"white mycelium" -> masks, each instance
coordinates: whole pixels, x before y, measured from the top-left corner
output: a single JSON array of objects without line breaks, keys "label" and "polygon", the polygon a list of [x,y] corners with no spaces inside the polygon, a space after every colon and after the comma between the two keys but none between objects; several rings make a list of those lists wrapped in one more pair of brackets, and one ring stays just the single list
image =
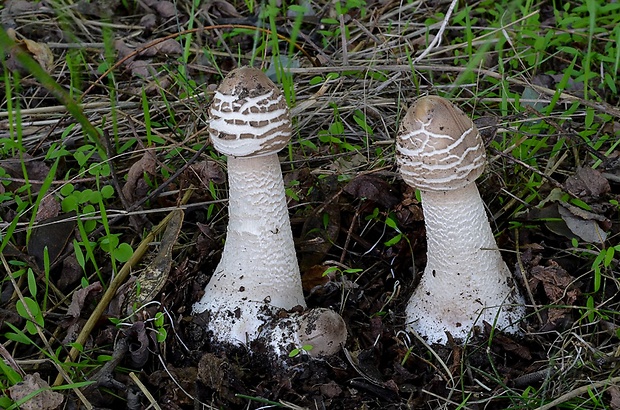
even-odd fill
[{"label": "white mycelium", "polygon": [[397,138],[397,159],[403,179],[410,185],[420,190],[427,234],[427,264],[423,275],[407,306],[407,325],[433,343],[447,342],[446,330],[458,339],[465,340],[472,327],[486,321],[509,333],[518,332],[517,322],[524,316],[523,299],[513,285],[511,274],[501,256],[487,218],[482,201],[474,181],[482,173],[486,159],[483,142],[475,125],[462,111],[443,98],[431,96],[421,98],[409,109],[401,124]]},{"label": "white mycelium", "polygon": [[[201,300],[194,305],[194,313],[207,312],[206,326],[216,341],[242,345],[261,337],[271,340],[281,333],[292,334],[289,339],[293,340],[297,331],[304,327],[303,315],[292,315],[288,322],[279,323],[275,317],[279,309],[291,309],[297,306],[306,307],[290,224],[283,181],[277,152],[288,144],[292,133],[288,108],[284,96],[262,71],[248,67],[233,70],[224,80],[216,92],[209,112],[210,116],[209,131],[212,143],[218,151],[228,156],[229,202],[229,220],[225,245],[220,262],[216,268]],[[346,325],[337,315],[338,326],[345,329],[344,337],[335,335],[337,349],[346,339]],[[328,343],[331,350],[317,350],[330,355],[333,343],[327,338],[318,338]]]}]

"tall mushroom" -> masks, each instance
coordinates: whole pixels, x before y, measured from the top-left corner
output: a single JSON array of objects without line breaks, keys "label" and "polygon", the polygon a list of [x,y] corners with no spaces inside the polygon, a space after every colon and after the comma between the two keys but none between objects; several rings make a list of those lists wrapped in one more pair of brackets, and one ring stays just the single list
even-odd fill
[{"label": "tall mushroom", "polygon": [[518,333],[518,321],[524,317],[524,301],[513,284],[510,271],[501,256],[487,218],[482,200],[474,181],[482,173],[486,160],[485,148],[476,126],[461,110],[442,97],[428,96],[419,99],[409,108],[400,126],[397,137],[397,159],[402,177],[406,183],[420,190],[427,237],[427,264],[423,275],[406,308],[407,324],[432,343],[446,343],[446,331],[456,338],[464,340],[474,325],[486,321],[510,333]]},{"label": "tall mushroom", "polygon": [[[213,331],[214,340],[234,344],[246,343],[261,337],[273,339],[276,333],[294,330],[312,334],[314,324],[321,323],[320,319],[297,318],[285,323],[275,323],[275,312],[280,309],[288,310],[298,306],[306,308],[290,224],[283,181],[277,152],[288,144],[292,132],[289,112],[284,96],[262,71],[248,67],[242,67],[229,73],[217,90],[209,110],[209,134],[215,149],[227,156],[229,187],[229,218],[226,240],[221,259],[206,287],[204,295],[193,307],[194,313],[208,312],[207,330]],[[330,354],[338,350],[346,338],[346,327],[341,317],[323,308],[326,315],[336,321],[340,331],[333,334],[324,334],[316,340],[318,354]],[[331,339],[323,341],[332,349],[319,346],[322,337]]]}]

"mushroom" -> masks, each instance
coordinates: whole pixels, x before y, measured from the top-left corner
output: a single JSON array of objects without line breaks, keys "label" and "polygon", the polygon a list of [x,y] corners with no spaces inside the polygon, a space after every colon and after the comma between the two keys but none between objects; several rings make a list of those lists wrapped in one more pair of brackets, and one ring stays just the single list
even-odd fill
[{"label": "mushroom", "polygon": [[[208,129],[214,148],[227,157],[229,188],[229,218],[226,239],[221,259],[205,289],[204,296],[193,307],[194,313],[208,312],[207,330],[212,331],[214,340],[237,345],[250,342],[261,337],[271,339],[288,325],[276,321],[277,312],[281,309],[289,310],[298,306],[306,308],[289,218],[284,186],[277,152],[287,145],[292,133],[289,111],[284,96],[275,85],[261,70],[243,66],[229,73],[216,91],[209,111],[210,121]],[[292,314],[287,323],[301,330],[305,315]],[[329,312],[330,319],[340,321],[339,326],[345,329],[344,340],[341,334],[333,335],[339,345],[346,340],[346,327],[341,317],[334,318]]]},{"label": "mushroom", "polygon": [[442,97],[428,96],[419,99],[410,107],[401,123],[397,138],[397,160],[402,177],[407,184],[420,190],[427,237],[427,264],[421,279],[406,308],[407,324],[431,343],[443,343],[447,341],[446,330],[454,337],[464,341],[475,324],[486,321],[510,333],[518,333],[518,322],[525,314],[524,300],[513,284],[511,274],[499,251],[485,212],[484,205],[474,181],[483,171],[486,160],[485,147],[476,126],[461,110]]}]

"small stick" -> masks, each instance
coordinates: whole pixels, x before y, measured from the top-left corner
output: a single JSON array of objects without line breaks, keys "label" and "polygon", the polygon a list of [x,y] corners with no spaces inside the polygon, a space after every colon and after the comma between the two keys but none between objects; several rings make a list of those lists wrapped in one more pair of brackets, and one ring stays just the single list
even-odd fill
[{"label": "small stick", "polygon": [[582,386],[571,391],[546,404],[535,409],[536,410],[549,410],[556,406],[557,406],[570,400],[571,399],[586,393],[592,389],[596,389],[607,386],[616,384],[620,382],[620,376],[607,380],[594,383],[587,385]]},{"label": "small stick", "polygon": [[446,28],[452,13],[458,1],[459,0],[452,0],[452,1],[437,34],[430,44],[418,57],[413,60],[414,65],[415,64],[428,55],[432,50],[440,45],[442,36]]}]

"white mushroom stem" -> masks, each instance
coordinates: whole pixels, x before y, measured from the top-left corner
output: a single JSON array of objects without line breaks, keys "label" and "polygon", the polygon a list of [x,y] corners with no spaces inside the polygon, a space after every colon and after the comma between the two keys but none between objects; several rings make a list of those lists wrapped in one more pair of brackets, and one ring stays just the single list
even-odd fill
[{"label": "white mushroom stem", "polygon": [[484,145],[476,126],[462,111],[443,98],[430,96],[420,98],[410,107],[401,124],[397,138],[397,158],[403,179],[410,185],[420,189],[427,236],[427,264],[423,275],[406,308],[408,325],[432,343],[445,343],[449,331],[453,337],[464,341],[474,326],[486,321],[510,333],[518,332],[517,322],[524,316],[523,300],[512,282],[511,274],[499,252],[485,212],[484,206],[474,181],[483,171],[486,157]]},{"label": "white mushroom stem", "polygon": [[298,265],[290,226],[283,182],[277,154],[244,158],[228,157],[229,196],[229,222],[222,258],[205,290],[204,296],[194,307],[195,312],[212,311],[212,320],[218,322],[219,333],[227,334],[226,338],[241,343],[257,339],[260,328],[276,308],[290,309],[296,306],[305,306]]},{"label": "white mushroom stem", "polygon": [[[509,306],[523,301],[516,298],[510,272],[497,249],[496,241],[490,228],[482,201],[475,183],[450,191],[420,191],[427,234],[427,264],[421,280],[407,308],[407,315],[414,329],[427,337],[431,342],[445,343],[447,339],[445,332],[449,331],[456,338],[465,339],[474,323],[481,325],[483,320],[495,325],[500,329],[513,333],[517,331],[516,322],[522,317],[522,307]],[[500,306],[505,306],[501,315]]]}]

